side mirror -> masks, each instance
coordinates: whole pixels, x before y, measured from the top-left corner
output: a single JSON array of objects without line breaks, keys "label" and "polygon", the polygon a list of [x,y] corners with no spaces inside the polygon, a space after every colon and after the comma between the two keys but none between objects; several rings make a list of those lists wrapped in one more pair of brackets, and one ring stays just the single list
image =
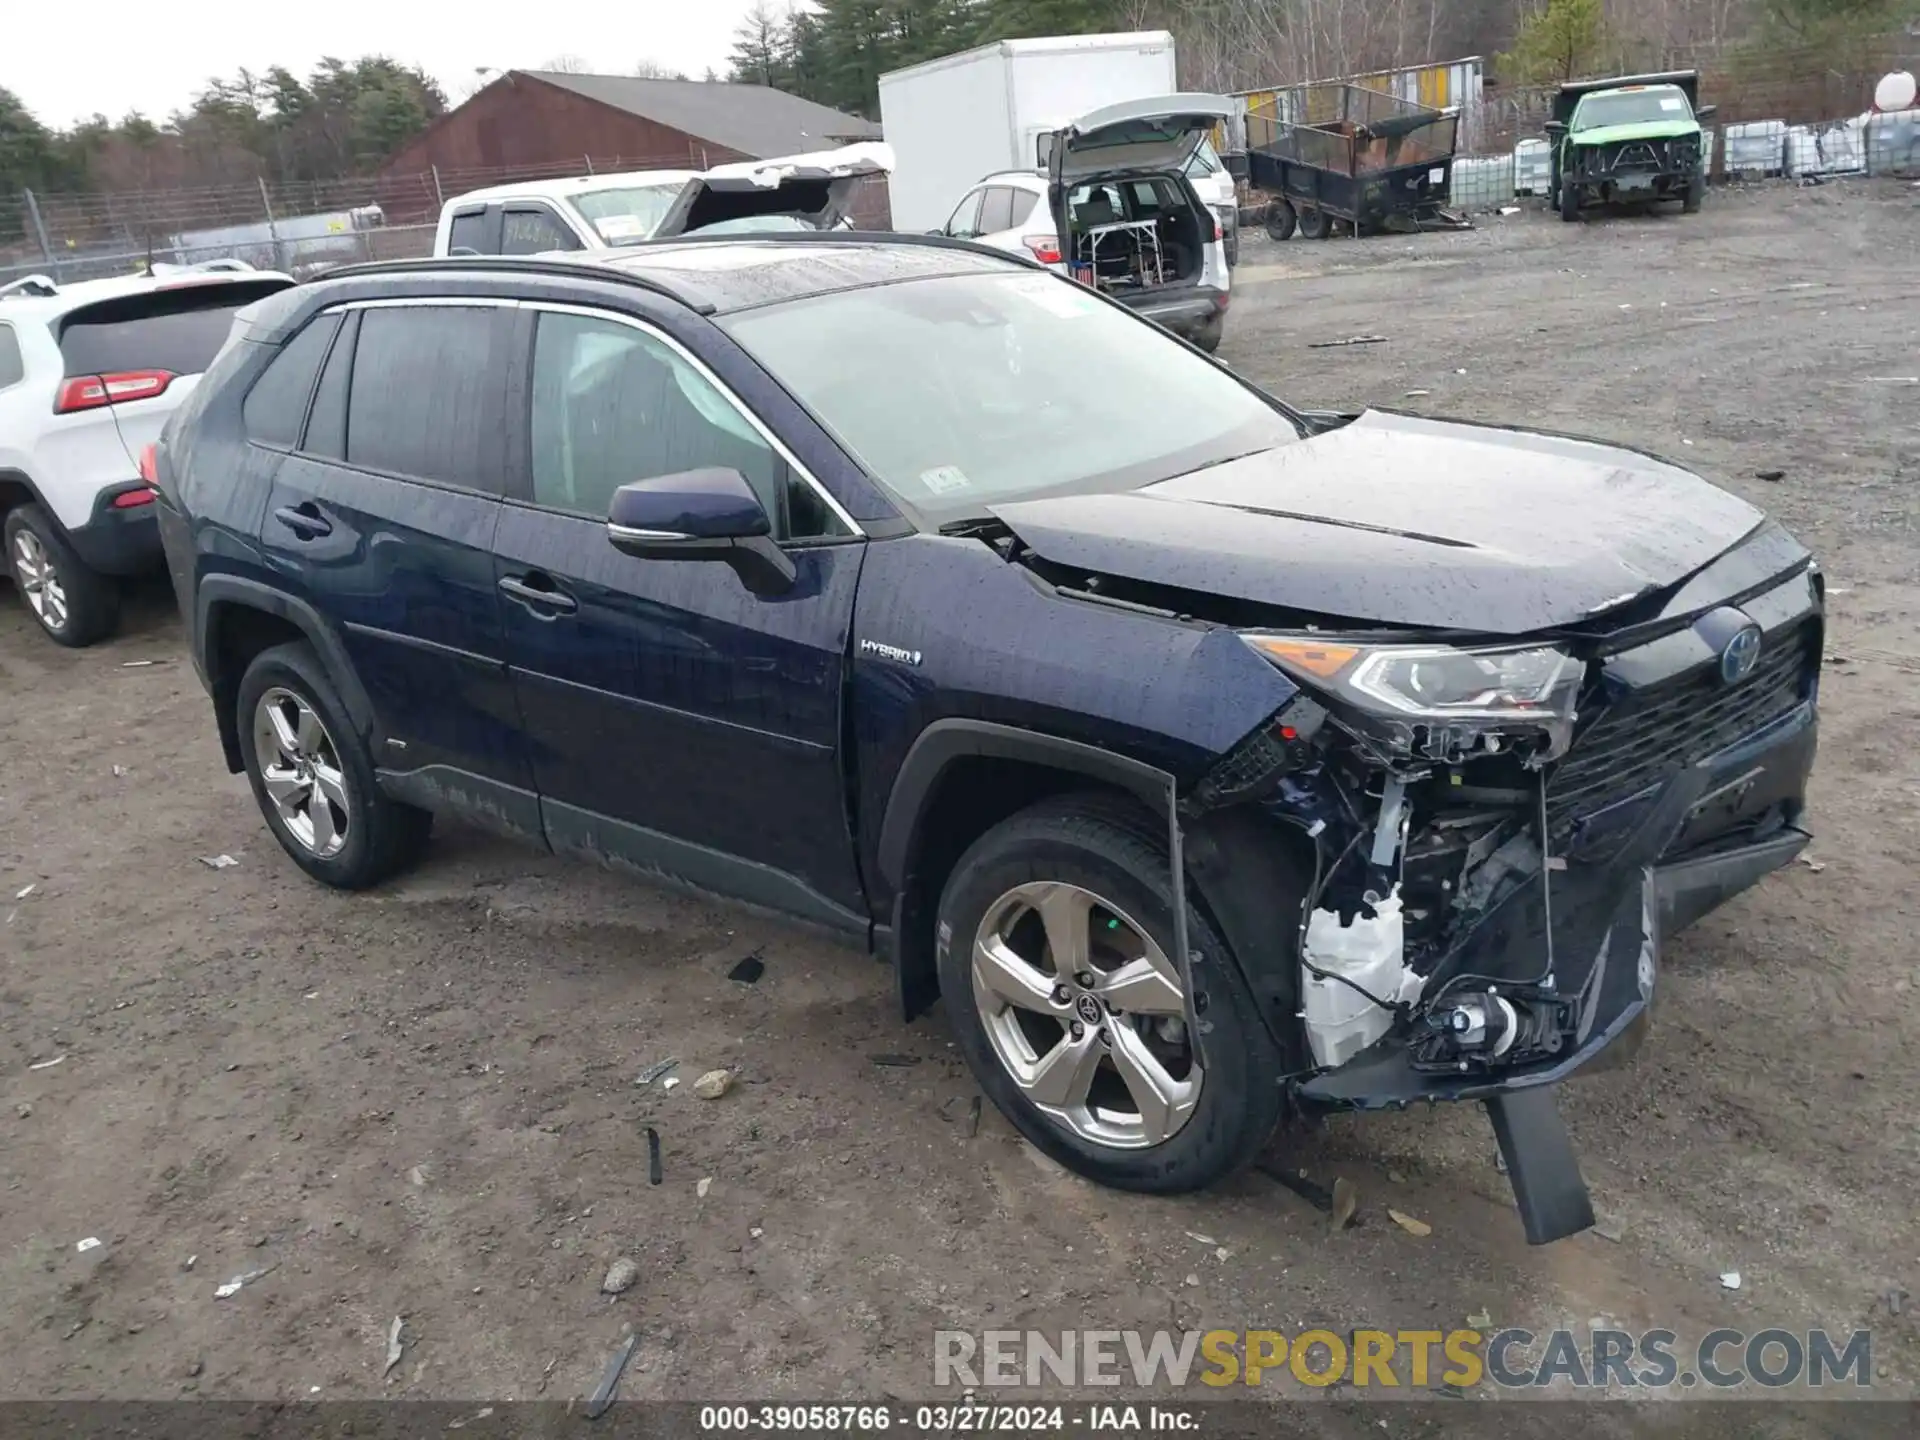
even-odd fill
[{"label": "side mirror", "polygon": [[1549,139],[1558,140],[1567,133],[1567,126],[1565,122],[1551,120],[1544,123],[1544,130]]},{"label": "side mirror", "polygon": [[611,544],[623,553],[641,559],[726,561],[746,586],[754,594],[779,594],[791,586],[798,572],[791,559],[771,541],[771,522],[758,496],[737,469],[715,467],[672,474],[629,483],[614,491],[606,530]]},{"label": "side mirror", "polygon": [[1717,112],[1717,104],[1708,104],[1696,107],[1694,113],[1697,121],[1704,122],[1712,118]]}]

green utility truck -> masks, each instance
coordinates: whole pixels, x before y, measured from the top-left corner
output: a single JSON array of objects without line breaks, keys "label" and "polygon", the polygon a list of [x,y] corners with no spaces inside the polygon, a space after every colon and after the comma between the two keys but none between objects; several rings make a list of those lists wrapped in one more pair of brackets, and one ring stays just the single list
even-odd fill
[{"label": "green utility truck", "polygon": [[1678,199],[1688,214],[1700,209],[1706,182],[1706,155],[1700,123],[1713,115],[1715,107],[1697,105],[1698,72],[1688,71],[1568,83],[1560,87],[1546,129],[1551,145],[1552,190],[1563,221],[1576,220],[1583,204],[1642,203]]}]

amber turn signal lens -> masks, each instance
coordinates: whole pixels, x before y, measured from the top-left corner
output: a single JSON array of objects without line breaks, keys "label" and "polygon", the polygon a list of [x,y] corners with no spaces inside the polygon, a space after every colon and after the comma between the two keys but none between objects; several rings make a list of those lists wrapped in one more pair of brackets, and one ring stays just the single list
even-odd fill
[{"label": "amber turn signal lens", "polygon": [[1321,678],[1332,679],[1360,653],[1359,647],[1330,644],[1303,639],[1268,636],[1248,636],[1251,645],[1286,666]]}]

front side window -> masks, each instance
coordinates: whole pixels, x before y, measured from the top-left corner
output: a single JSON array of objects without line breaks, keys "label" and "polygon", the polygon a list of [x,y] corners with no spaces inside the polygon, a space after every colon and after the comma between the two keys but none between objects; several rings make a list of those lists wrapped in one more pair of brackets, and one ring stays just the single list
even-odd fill
[{"label": "front side window", "polygon": [[[472,489],[491,489],[501,442],[500,422],[505,350],[503,313],[490,307],[422,305],[399,307],[371,307],[363,311],[348,385],[345,457],[350,465]],[[322,417],[317,404],[313,427],[318,432]]]},{"label": "front side window", "polygon": [[820,420],[877,481],[936,523],[983,514],[994,503],[1040,495],[1128,490],[1295,441],[1300,433],[1279,407],[1151,325],[1056,274],[996,273],[924,279],[828,294],[747,310],[718,322]]},{"label": "front side window", "polygon": [[958,238],[969,238],[979,233],[977,222],[981,206],[982,192],[976,191],[968,194],[960,203],[944,227],[944,234]]},{"label": "front side window", "polygon": [[723,393],[660,338],[624,323],[568,314],[541,314],[535,338],[530,436],[533,499],[539,504],[602,519],[608,514],[615,489],[632,482],[711,466],[738,470],[759,495],[770,517],[778,517],[785,467],[779,456]]},{"label": "front side window", "polygon": [[546,207],[507,208],[503,221],[502,253],[511,256],[581,249],[579,242]]}]

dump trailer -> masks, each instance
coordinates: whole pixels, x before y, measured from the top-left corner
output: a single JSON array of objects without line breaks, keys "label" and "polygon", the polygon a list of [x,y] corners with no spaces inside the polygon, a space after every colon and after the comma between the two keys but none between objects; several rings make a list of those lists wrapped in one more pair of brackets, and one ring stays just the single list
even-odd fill
[{"label": "dump trailer", "polygon": [[1248,182],[1271,197],[1265,221],[1273,239],[1287,239],[1297,230],[1305,238],[1323,238],[1341,223],[1357,234],[1436,227],[1457,228],[1466,223],[1445,211],[1457,133],[1458,111],[1435,109],[1382,92],[1341,81],[1298,86],[1250,106],[1246,118]]}]

